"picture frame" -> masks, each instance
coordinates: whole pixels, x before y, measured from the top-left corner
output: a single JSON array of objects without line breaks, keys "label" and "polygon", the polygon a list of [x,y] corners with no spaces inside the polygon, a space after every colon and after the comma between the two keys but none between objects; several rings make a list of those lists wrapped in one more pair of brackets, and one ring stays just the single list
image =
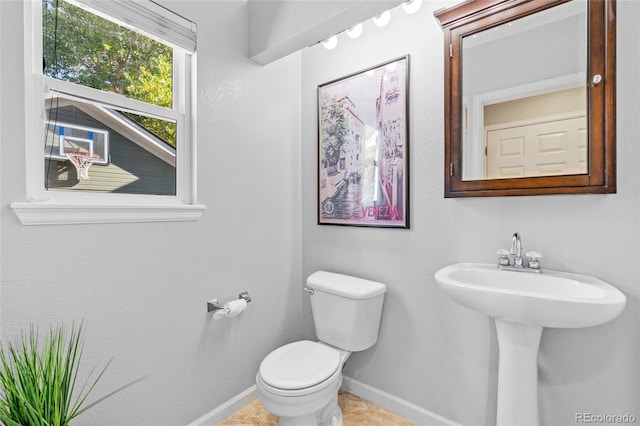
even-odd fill
[{"label": "picture frame", "polygon": [[409,229],[409,55],[400,57],[318,86],[318,224],[395,228]]}]

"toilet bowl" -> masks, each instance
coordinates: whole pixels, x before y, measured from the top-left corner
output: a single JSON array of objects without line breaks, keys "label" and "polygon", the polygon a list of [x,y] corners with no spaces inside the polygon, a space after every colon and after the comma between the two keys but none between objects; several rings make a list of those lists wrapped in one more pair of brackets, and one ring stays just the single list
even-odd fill
[{"label": "toilet bowl", "polygon": [[256,377],[258,396],[265,409],[279,416],[281,426],[341,426],[343,422],[341,409],[338,404],[338,392],[342,383],[342,367],[353,351],[361,351],[374,345],[377,341],[383,301],[386,286],[380,283],[340,274],[318,271],[307,279],[307,291],[310,295],[315,329],[319,342],[304,340],[290,343],[274,350],[262,362]]},{"label": "toilet bowl", "polygon": [[342,414],[337,402],[338,391],[342,383],[342,368],[350,353],[336,348],[332,348],[322,343],[303,340],[283,346],[275,350],[263,360],[256,378],[258,396],[265,409],[280,417],[280,426],[337,426],[342,424]]}]

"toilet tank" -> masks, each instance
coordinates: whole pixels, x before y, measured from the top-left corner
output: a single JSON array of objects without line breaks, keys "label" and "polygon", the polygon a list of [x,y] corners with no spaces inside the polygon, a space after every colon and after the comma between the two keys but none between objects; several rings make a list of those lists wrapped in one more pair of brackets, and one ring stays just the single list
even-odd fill
[{"label": "toilet tank", "polygon": [[310,297],[315,329],[318,340],[333,346],[350,351],[362,351],[372,346],[377,342],[384,295],[386,291],[386,285],[381,283],[346,275],[323,271],[319,271],[310,275],[307,280],[307,288],[314,290]]}]

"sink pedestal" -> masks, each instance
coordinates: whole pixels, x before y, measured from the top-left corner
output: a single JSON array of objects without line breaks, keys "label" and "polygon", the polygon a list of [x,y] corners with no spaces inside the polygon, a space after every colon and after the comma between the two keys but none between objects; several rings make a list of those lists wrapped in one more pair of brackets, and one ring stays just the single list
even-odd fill
[{"label": "sink pedestal", "polygon": [[543,327],[536,325],[529,325],[502,320],[495,318],[499,352],[498,391],[497,404],[497,426],[538,426],[537,381],[537,356]]}]

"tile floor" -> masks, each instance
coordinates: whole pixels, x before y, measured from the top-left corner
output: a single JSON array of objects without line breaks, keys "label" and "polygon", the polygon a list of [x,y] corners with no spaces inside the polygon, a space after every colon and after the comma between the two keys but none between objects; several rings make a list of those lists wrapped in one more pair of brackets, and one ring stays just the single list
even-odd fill
[{"label": "tile floor", "polygon": [[[339,396],[339,404],[342,409],[344,421],[343,426],[417,426],[416,424],[376,406],[370,402],[346,392],[340,391]],[[267,412],[262,406],[258,400],[256,400],[243,408],[221,423],[219,426],[278,426],[278,417]]]}]

